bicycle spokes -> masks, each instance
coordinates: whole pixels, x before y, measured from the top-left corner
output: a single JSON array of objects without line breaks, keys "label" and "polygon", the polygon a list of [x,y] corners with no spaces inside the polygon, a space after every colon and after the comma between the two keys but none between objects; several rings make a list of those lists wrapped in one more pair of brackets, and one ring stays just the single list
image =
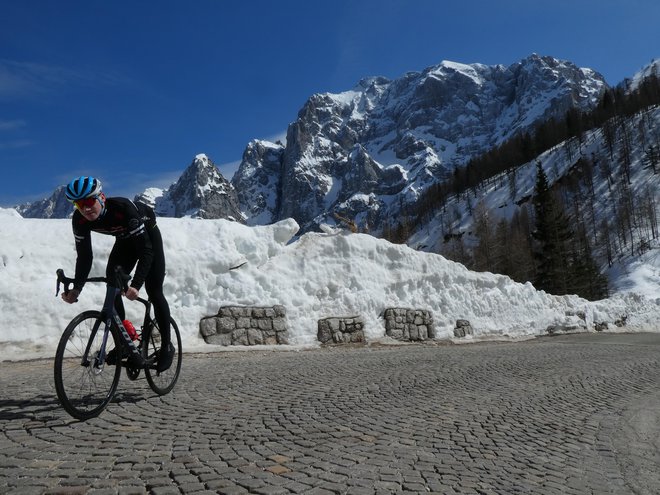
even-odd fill
[{"label": "bicycle spokes", "polygon": [[55,360],[55,383],[58,396],[64,408],[73,416],[79,419],[88,419],[99,414],[111,400],[119,380],[120,366],[109,366],[104,361],[105,351],[115,347],[117,340],[112,332],[98,331],[101,320],[100,313],[96,311],[88,311],[73,319],[65,331],[60,341]]}]

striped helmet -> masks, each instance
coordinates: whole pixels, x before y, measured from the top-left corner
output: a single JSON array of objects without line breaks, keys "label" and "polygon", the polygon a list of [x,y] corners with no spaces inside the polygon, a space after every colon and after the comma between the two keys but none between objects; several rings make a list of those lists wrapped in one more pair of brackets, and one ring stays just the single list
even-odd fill
[{"label": "striped helmet", "polygon": [[98,196],[102,192],[102,188],[100,180],[90,177],[84,176],[80,176],[69,183],[66,189],[66,196],[69,201],[75,201],[86,198]]}]

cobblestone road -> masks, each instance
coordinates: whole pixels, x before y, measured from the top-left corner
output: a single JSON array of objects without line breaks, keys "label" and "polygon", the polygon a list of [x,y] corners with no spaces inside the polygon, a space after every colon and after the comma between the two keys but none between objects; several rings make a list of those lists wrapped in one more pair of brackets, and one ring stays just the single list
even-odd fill
[{"label": "cobblestone road", "polygon": [[156,398],[143,379],[132,383],[122,376],[116,401],[98,418],[85,422],[72,421],[58,404],[52,381],[52,360],[0,364],[0,493],[131,494],[135,493],[310,494],[438,493],[507,494],[659,494],[660,486],[660,334],[616,335],[591,334],[546,338],[516,344],[429,345],[315,350],[296,352],[228,352],[212,355],[185,355],[181,379],[172,394]]}]

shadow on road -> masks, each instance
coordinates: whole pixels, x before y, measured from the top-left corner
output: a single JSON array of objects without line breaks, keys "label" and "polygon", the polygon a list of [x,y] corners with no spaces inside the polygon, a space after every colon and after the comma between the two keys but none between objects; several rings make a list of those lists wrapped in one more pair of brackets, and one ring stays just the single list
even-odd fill
[{"label": "shadow on road", "polygon": [[[47,395],[41,395],[31,399],[5,400],[0,400],[0,421],[10,421],[20,419],[44,420],[43,414],[58,410],[61,407],[56,397]],[[53,415],[51,419],[57,419]]]}]

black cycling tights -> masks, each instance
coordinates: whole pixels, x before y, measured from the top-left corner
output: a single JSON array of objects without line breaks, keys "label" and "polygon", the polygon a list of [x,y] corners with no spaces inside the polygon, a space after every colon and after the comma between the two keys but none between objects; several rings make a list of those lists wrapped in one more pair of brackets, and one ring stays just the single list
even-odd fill
[{"label": "black cycling tights", "polygon": [[[159,327],[161,336],[161,345],[164,349],[170,342],[170,309],[167,301],[163,293],[163,285],[165,274],[165,261],[160,233],[157,227],[153,227],[150,232],[154,254],[152,265],[145,280],[145,288],[148,296],[153,306],[155,317]],[[137,261],[133,256],[128,256],[116,243],[110,254],[108,262],[107,273],[113,273],[114,267],[120,265],[128,274],[132,271]],[[125,320],[125,311],[121,294],[115,298],[115,307],[121,319]]]}]

